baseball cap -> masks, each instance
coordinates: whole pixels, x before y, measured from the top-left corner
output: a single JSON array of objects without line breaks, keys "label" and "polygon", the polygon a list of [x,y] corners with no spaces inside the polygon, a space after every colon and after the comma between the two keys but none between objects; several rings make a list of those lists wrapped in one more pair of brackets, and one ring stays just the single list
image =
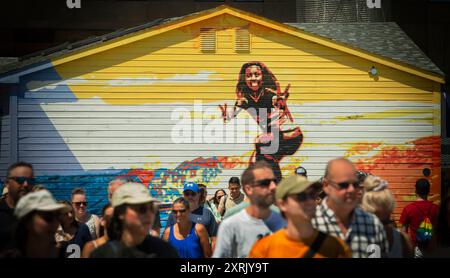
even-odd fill
[{"label": "baseball cap", "polygon": [[140,204],[157,201],[151,196],[147,188],[142,184],[133,182],[129,182],[122,185],[113,193],[111,203],[113,207],[117,207],[124,204]]},{"label": "baseball cap", "polygon": [[64,204],[58,203],[56,201],[48,190],[42,190],[38,191],[29,193],[20,199],[15,208],[14,213],[19,220],[33,211],[61,211],[61,213],[65,213],[70,211],[70,207]]},{"label": "baseball cap", "polygon": [[184,184],[184,187],[183,192],[189,190],[193,191],[193,192],[197,193],[199,192],[199,188],[197,183],[193,182],[188,182]]},{"label": "baseball cap", "polygon": [[282,180],[276,189],[276,199],[279,200],[284,198],[290,195],[298,194],[303,192],[311,186],[318,187],[320,183],[308,181],[309,180],[305,177],[300,175],[292,175],[287,178]]},{"label": "baseball cap", "polygon": [[298,167],[297,169],[296,167],[295,174],[305,176],[305,177],[307,176],[307,172],[305,168],[303,167]]}]

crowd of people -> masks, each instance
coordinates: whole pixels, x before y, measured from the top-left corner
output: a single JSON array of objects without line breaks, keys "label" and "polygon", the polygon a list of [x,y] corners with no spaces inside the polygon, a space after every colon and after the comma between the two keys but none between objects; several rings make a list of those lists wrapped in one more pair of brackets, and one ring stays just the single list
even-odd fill
[{"label": "crowd of people", "polygon": [[343,157],[328,161],[323,178],[317,181],[308,180],[306,168],[300,167],[290,176],[279,180],[268,162],[262,161],[250,164],[243,172],[241,177],[232,177],[229,181],[228,190],[220,189],[208,200],[207,185],[188,182],[183,185],[183,194],[173,202],[165,227],[162,231],[158,202],[144,185],[128,179],[115,179],[110,182],[108,188],[109,203],[104,206],[100,216],[89,213],[86,191],[82,188],[73,189],[70,200],[56,200],[44,185],[36,184],[32,165],[25,162],[17,162],[9,167],[2,197],[0,201],[0,257],[22,258],[183,258],[391,258],[450,257],[450,197],[445,198],[440,207],[428,200],[430,182],[424,178],[417,180],[415,187],[417,200],[407,205],[403,210],[397,225],[392,216],[396,205],[394,196],[386,180],[366,173],[358,172],[352,162]]}]

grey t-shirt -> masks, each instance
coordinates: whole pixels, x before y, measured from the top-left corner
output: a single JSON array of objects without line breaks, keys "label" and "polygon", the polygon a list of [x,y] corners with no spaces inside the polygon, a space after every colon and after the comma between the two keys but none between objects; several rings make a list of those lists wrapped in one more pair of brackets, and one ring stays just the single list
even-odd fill
[{"label": "grey t-shirt", "polygon": [[[250,205],[250,202],[246,201],[244,201],[239,204],[231,208],[226,210],[224,216],[223,214],[223,219],[230,217],[235,214],[239,212],[244,209]],[[271,205],[270,208],[273,211],[277,213],[280,213],[280,211],[278,207],[274,205]]]},{"label": "grey t-shirt", "polygon": [[280,214],[272,211],[269,217],[263,220],[251,217],[247,212],[245,208],[241,211],[226,219],[220,224],[217,239],[215,250],[213,256],[215,258],[243,258],[247,257],[253,245],[257,240],[282,228],[286,225],[285,221]]}]

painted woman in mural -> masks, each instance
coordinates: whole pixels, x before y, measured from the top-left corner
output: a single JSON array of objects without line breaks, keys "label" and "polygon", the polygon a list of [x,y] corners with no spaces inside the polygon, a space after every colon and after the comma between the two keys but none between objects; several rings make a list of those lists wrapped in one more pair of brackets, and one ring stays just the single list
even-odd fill
[{"label": "painted woman in mural", "polygon": [[236,88],[236,99],[231,116],[227,110],[227,104],[219,105],[224,122],[228,121],[236,116],[243,109],[247,111],[253,118],[261,129],[262,133],[255,138],[255,150],[250,158],[250,163],[261,160],[267,161],[272,167],[277,178],[281,179],[280,161],[287,155],[292,155],[298,150],[303,140],[303,136],[300,127],[296,127],[291,129],[282,130],[282,125],[288,120],[293,123],[293,118],[287,106],[290,84],[288,84],[282,93],[279,83],[273,73],[262,62],[248,62],[241,67]]}]

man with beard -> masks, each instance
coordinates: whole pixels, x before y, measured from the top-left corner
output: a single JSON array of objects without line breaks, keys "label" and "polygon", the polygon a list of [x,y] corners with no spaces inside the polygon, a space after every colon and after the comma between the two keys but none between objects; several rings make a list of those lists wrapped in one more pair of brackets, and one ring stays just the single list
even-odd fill
[{"label": "man with beard", "polygon": [[13,240],[12,233],[16,220],[14,216],[14,209],[21,197],[25,196],[26,194],[30,192],[35,183],[33,176],[33,168],[31,164],[24,162],[18,162],[9,166],[7,173],[7,179],[6,177],[5,187],[8,191],[6,197],[0,200],[0,253],[13,247]]},{"label": "man with beard", "polygon": [[269,207],[274,203],[275,199],[276,179],[270,165],[264,161],[260,161],[250,165],[242,174],[242,181],[243,189],[250,202],[250,205],[238,213],[224,220],[219,227],[216,246],[213,257],[218,258],[242,258],[247,257],[252,246],[258,239],[277,231],[285,226],[285,222],[279,213],[271,211]]},{"label": "man with beard", "polygon": [[364,211],[357,206],[359,201],[358,194],[360,183],[357,177],[355,168],[352,162],[344,158],[338,158],[329,161],[327,165],[323,182],[323,189],[327,196],[317,208],[315,217],[312,221],[314,228],[327,234],[335,236],[342,239],[350,248],[354,258],[379,257],[384,254],[389,250],[385,231],[383,225],[375,215]]}]

